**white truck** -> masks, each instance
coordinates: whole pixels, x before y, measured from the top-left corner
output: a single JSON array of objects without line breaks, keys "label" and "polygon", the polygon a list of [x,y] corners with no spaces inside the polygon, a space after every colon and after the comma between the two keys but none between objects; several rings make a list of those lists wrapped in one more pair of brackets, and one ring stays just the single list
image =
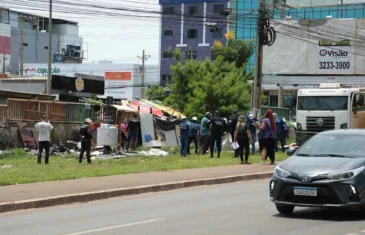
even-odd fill
[{"label": "white truck", "polygon": [[365,88],[341,88],[340,84],[330,83],[328,84],[321,84],[319,89],[299,89],[297,97],[297,107],[296,120],[297,124],[296,133],[296,139],[297,145],[301,145],[312,136],[323,131],[336,129],[365,128]]}]

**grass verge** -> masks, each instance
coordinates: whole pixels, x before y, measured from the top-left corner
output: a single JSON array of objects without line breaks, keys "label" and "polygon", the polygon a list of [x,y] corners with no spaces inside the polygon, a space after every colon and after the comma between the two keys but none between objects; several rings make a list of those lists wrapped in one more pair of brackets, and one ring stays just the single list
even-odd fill
[{"label": "grass verge", "polygon": [[[85,160],[80,166],[76,157],[64,156],[65,157],[55,156],[51,156],[49,165],[42,164],[40,165],[36,164],[36,156],[25,154],[22,149],[14,149],[7,153],[0,155],[0,160],[1,166],[11,165],[11,168],[0,168],[0,185],[10,185],[49,181],[54,181],[83,178],[97,177],[124,174],[141,173],[145,172],[162,171],[197,168],[235,165],[240,163],[239,159],[232,158],[233,152],[223,152],[220,159],[215,158],[211,159],[207,156],[201,156],[193,154],[186,158],[182,158],[177,155],[171,155],[167,157],[137,157],[109,160],[94,160],[92,165],[87,165]],[[283,161],[288,157],[283,153],[279,151],[276,155],[276,161]],[[251,155],[249,161],[252,163],[259,163],[260,159],[259,153],[253,156]]]}]

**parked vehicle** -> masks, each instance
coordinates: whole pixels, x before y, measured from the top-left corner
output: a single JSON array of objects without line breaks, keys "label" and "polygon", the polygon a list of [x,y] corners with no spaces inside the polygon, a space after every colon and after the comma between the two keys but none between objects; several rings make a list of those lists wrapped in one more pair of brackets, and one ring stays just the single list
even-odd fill
[{"label": "parked vehicle", "polygon": [[328,130],[363,128],[365,127],[365,88],[343,88],[338,84],[331,83],[333,84],[321,84],[320,89],[302,89],[298,91],[298,95],[296,117],[296,143],[300,145],[317,133]]},{"label": "parked vehicle", "polygon": [[293,148],[288,150],[288,155],[292,156],[277,166],[270,182],[270,198],[276,205],[277,210],[281,213],[286,214],[291,214],[296,206],[303,207],[355,207],[363,210],[365,215],[365,138],[365,130],[361,129],[355,129],[351,130],[335,130],[322,132],[314,136],[309,140],[297,149]]}]

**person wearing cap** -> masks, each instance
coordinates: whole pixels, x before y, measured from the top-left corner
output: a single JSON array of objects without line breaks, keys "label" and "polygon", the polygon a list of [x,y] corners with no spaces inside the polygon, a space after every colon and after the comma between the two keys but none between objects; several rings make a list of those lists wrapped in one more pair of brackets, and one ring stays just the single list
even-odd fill
[{"label": "person wearing cap", "polygon": [[81,149],[79,157],[79,163],[82,163],[84,153],[86,152],[87,160],[88,163],[91,164],[91,155],[92,139],[93,139],[91,134],[90,125],[92,122],[93,121],[89,118],[86,118],[84,122],[84,124],[80,129],[81,147]]},{"label": "person wearing cap", "polygon": [[251,147],[252,155],[254,155],[256,151],[257,132],[256,126],[253,124],[257,122],[257,120],[253,113],[251,113],[246,117],[249,130],[250,130],[252,141]]},{"label": "person wearing cap", "polygon": [[140,124],[137,114],[134,114],[132,119],[128,122],[127,129],[127,134],[126,151],[129,151],[129,145],[131,144],[132,148],[131,146],[132,151],[135,149],[138,136],[139,136]]},{"label": "person wearing cap", "polygon": [[201,127],[199,134],[200,134],[201,142],[201,150],[203,155],[205,155],[207,152],[209,148],[210,144],[210,129],[209,131],[210,119],[211,115],[210,112],[206,112],[205,117],[202,119],[200,129]]},{"label": "person wearing cap", "polygon": [[180,154],[182,157],[186,157],[188,149],[189,140],[190,132],[191,132],[190,125],[187,120],[187,118],[186,116],[182,116],[181,118],[181,122],[179,126],[180,130]]},{"label": "person wearing cap", "polygon": [[[233,110],[232,115],[230,118],[229,132],[231,136],[232,141],[233,141],[238,120],[237,110]],[[240,150],[236,149],[234,154],[234,158],[238,158],[239,156],[239,151]]]},{"label": "person wearing cap", "polygon": [[214,156],[214,148],[215,144],[217,145],[217,149],[218,153],[217,157],[220,158],[222,143],[222,138],[224,134],[227,130],[227,126],[226,121],[222,118],[220,116],[218,111],[215,111],[215,116],[211,119],[210,124],[211,137],[210,146],[210,150],[211,156],[209,157],[213,158]]},{"label": "person wearing cap", "polygon": [[187,152],[187,154],[190,154],[190,146],[192,142],[194,142],[195,148],[195,154],[199,153],[198,152],[198,133],[200,130],[200,126],[197,122],[197,117],[193,117],[191,120],[191,124],[190,126],[191,128],[189,140]]},{"label": "person wearing cap", "polygon": [[275,151],[278,152],[278,142],[280,141],[281,145],[281,149],[284,153],[285,152],[285,148],[284,147],[286,143],[286,136],[284,122],[282,118],[277,115],[279,114],[273,113],[274,117],[276,126],[276,130],[275,147]]}]

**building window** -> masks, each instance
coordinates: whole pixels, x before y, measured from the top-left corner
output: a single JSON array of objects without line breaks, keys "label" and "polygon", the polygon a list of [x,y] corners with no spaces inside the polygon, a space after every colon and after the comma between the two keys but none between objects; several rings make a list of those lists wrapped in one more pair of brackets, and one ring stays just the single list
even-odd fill
[{"label": "building window", "polygon": [[165,7],[164,10],[164,14],[167,15],[174,15],[174,7]]},{"label": "building window", "polygon": [[163,52],[163,58],[172,58],[172,54],[167,52]]},{"label": "building window", "polygon": [[196,39],[198,36],[198,30],[196,29],[188,29],[187,32],[187,38],[190,39]]},{"label": "building window", "polygon": [[223,36],[223,29],[221,28],[219,28],[218,31],[214,32],[212,32],[212,38],[217,39],[218,38],[222,38]]},{"label": "building window", "polygon": [[186,59],[197,59],[197,51],[196,51],[188,50],[190,51],[186,51]]},{"label": "building window", "polygon": [[213,5],[213,14],[220,14],[224,9],[224,4],[221,4],[217,5]]},{"label": "building window", "polygon": [[27,47],[28,45],[28,43],[23,43],[23,46]]},{"label": "building window", "polygon": [[164,30],[164,31],[163,35],[166,36],[173,36],[173,30]]},{"label": "building window", "polygon": [[188,9],[188,14],[189,16],[193,16],[198,14],[198,10],[199,10],[198,6],[189,6]]}]

